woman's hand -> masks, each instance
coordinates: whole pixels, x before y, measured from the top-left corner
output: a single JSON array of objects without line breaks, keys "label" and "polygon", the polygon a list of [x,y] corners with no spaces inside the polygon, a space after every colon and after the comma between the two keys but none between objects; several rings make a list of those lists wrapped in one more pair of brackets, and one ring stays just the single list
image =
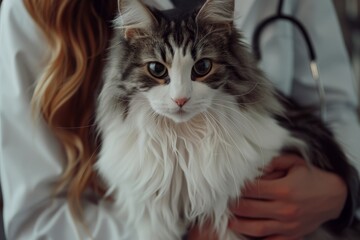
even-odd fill
[{"label": "woman's hand", "polygon": [[285,155],[275,158],[272,162],[266,169],[266,174],[261,178],[248,185],[243,193],[242,198],[238,203],[230,207],[236,217],[230,221],[229,227],[236,233],[246,235],[253,237],[261,237],[267,240],[292,240],[299,239],[315,230],[326,221],[335,219],[340,215],[346,200],[347,194],[347,189],[345,184],[341,178],[335,174],[324,171],[316,167],[309,168],[303,159],[295,155]]},{"label": "woman's hand", "polygon": [[194,227],[189,231],[187,236],[187,240],[219,240],[210,224],[205,224],[201,229],[197,226]]}]

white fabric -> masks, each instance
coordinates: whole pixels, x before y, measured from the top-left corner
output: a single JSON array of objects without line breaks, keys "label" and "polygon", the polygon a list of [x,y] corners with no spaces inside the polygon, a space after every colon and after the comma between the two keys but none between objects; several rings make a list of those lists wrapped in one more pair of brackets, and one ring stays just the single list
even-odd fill
[{"label": "white fabric", "polygon": [[[61,160],[64,156],[59,144],[43,122],[34,122],[31,115],[30,102],[34,84],[43,70],[49,55],[49,49],[43,35],[25,10],[22,0],[4,0],[0,15],[0,93],[1,99],[0,103],[1,125],[0,172],[5,207],[4,212],[5,229],[8,239],[87,239],[87,234],[77,232],[75,224],[71,217],[66,199],[61,197],[51,201],[51,190],[50,185],[62,171],[62,164]],[[344,144],[360,172],[360,130],[355,113],[356,99],[353,83],[353,76],[332,5],[330,0],[289,0],[284,2],[286,11],[299,19],[305,25],[314,41],[318,56],[322,80],[326,88],[329,120],[335,128],[338,137]],[[317,91],[308,67],[307,53],[301,37],[288,23],[279,23],[271,26],[263,35],[262,46],[264,59],[262,65],[271,80],[284,92],[290,94],[303,104],[317,104]],[[126,239],[119,237],[125,232],[119,219],[114,216],[110,205],[105,202],[96,205],[85,199],[85,216],[95,239]],[[236,0],[238,18],[236,23],[243,31],[247,42],[251,42],[251,35],[258,22],[276,11],[277,0]],[[159,1],[164,8],[169,8],[169,1]]]}]

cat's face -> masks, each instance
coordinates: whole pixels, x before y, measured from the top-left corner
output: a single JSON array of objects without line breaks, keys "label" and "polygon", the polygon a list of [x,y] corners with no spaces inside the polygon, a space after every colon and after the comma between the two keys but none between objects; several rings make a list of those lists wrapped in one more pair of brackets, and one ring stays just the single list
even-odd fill
[{"label": "cat's face", "polygon": [[171,46],[172,50],[165,50],[171,52],[166,59],[154,57],[151,61],[147,63],[143,73],[154,80],[160,83],[144,93],[154,111],[159,114],[167,117],[177,122],[182,122],[187,121],[198,114],[207,111],[216,95],[216,91],[205,82],[210,78],[215,76],[217,65],[210,56],[202,54],[198,56],[192,56],[191,51],[191,47],[179,46],[174,44]]},{"label": "cat's face", "polygon": [[176,122],[182,122],[187,121],[198,114],[207,111],[214,101],[214,98],[219,97],[219,88],[225,83],[226,73],[226,68],[222,61],[222,59],[227,53],[218,46],[224,46],[227,42],[225,38],[220,36],[226,33],[211,34],[203,28],[200,30],[196,29],[195,14],[181,21],[171,22],[157,18],[161,21],[159,32],[148,32],[138,39],[129,40],[138,50],[139,67],[136,70],[139,77],[138,81],[141,90],[153,109],[157,114],[168,117]]},{"label": "cat's face", "polygon": [[[234,0],[207,0],[200,10],[188,16],[178,20],[169,20],[157,11],[151,10],[138,1],[125,0],[119,2],[121,14],[118,20],[118,28],[113,44],[117,50],[111,56],[116,60],[112,63],[113,67],[110,72],[117,71],[116,76],[116,85],[119,89],[117,93],[119,99],[122,103],[124,112],[128,110],[132,99],[140,95],[145,98],[148,103],[156,114],[169,118],[176,122],[185,122],[197,115],[207,111],[214,105],[226,105],[226,101],[221,100],[227,96],[232,95],[237,103],[251,103],[261,97],[262,91],[258,88],[257,70],[253,67],[248,54],[243,45],[239,41],[239,36],[233,25]],[[121,80],[117,79],[119,73]]]}]

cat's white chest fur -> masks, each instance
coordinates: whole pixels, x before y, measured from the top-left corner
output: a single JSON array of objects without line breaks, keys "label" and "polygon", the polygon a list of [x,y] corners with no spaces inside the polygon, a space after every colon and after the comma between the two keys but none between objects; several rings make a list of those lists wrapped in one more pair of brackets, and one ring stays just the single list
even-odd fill
[{"label": "cat's white chest fur", "polygon": [[132,227],[137,226],[132,238],[141,240],[150,239],[166,240],[179,239],[190,222],[212,219],[214,224],[222,239],[238,239],[226,230],[230,214],[227,209],[229,201],[235,199],[240,196],[240,191],[246,180],[251,180],[260,175],[261,168],[267,164],[281,149],[285,144],[293,140],[289,135],[287,131],[282,128],[270,117],[257,115],[250,112],[241,112],[236,104],[224,106],[213,106],[210,112],[200,114],[187,123],[176,123],[164,117],[152,116],[150,108],[139,99],[133,102],[126,120],[120,114],[112,113],[103,117],[100,127],[103,138],[103,144],[97,166],[98,170],[109,186],[115,190],[117,209],[124,223]]}]

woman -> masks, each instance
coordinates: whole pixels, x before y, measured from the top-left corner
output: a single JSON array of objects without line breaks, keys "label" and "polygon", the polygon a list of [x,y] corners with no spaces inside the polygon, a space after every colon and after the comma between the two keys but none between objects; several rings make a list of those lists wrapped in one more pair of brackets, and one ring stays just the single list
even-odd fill
[{"label": "woman", "polygon": [[[96,155],[96,143],[93,133],[93,101],[101,69],[101,61],[111,34],[110,21],[116,13],[116,1],[81,1],[67,0],[61,1],[5,0],[1,10],[0,42],[5,46],[0,57],[1,85],[1,112],[2,116],[1,133],[2,154],[1,159],[1,183],[3,187],[5,228],[8,239],[37,239],[47,236],[53,239],[85,239],[90,235],[97,239],[126,239],[127,229],[123,229],[121,221],[112,214],[111,200],[101,198],[106,190],[97,180],[92,168]],[[360,141],[360,130],[355,115],[356,97],[351,86],[352,75],[332,6],[328,0],[287,2],[284,10],[300,19],[307,27],[314,39],[319,56],[320,69],[327,93],[328,105],[328,118],[340,138],[353,156],[360,156],[359,149],[354,145]],[[269,222],[259,222],[264,216],[260,210],[253,216],[244,216],[245,212],[241,205],[231,206],[237,217],[230,226],[238,233],[271,239],[297,239],[311,232],[324,222],[338,218],[344,206],[348,190],[337,176],[319,171],[315,174],[298,170],[303,161],[292,156],[284,156],[274,160],[271,170],[296,174],[286,174],[292,178],[281,182],[263,179],[257,183],[265,190],[286,187],[303,179],[309,180],[296,186],[301,196],[309,196],[306,201],[282,202],[301,209],[309,203],[318,203],[311,191],[314,182],[319,182],[314,191],[323,189],[321,196],[338,200],[319,204],[325,211],[307,211],[301,222],[296,214],[287,218],[275,218],[270,210]],[[262,44],[264,55],[262,66],[268,75],[282,91],[293,96],[303,105],[318,103],[315,85],[310,77],[301,38],[286,24],[278,24],[271,27],[263,36]],[[254,1],[240,0],[235,2],[239,16],[236,23],[244,32],[249,43],[256,24],[276,11],[276,1]],[[250,189],[244,194],[251,197],[251,205],[256,206],[261,203]],[[195,229],[189,236],[193,239],[209,239],[205,232],[198,235]],[[81,215],[88,228],[82,232],[77,218]],[[172,6],[169,1],[156,1],[159,7],[168,8]],[[42,113],[43,119],[33,119],[32,111]],[[283,227],[284,223],[298,223],[294,229]],[[360,162],[353,162],[360,169]],[[350,222],[352,217],[347,217],[345,221]],[[307,219],[315,220],[308,225]],[[243,217],[252,217],[251,222]],[[329,180],[333,183],[328,189]],[[274,209],[272,205],[265,208]]]}]

